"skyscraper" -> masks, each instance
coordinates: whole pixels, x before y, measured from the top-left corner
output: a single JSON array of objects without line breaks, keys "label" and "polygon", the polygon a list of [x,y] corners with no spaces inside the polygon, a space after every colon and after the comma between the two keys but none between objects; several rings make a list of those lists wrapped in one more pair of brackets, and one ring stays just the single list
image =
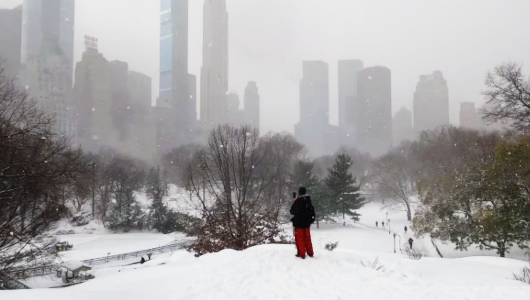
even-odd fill
[{"label": "skyscraper", "polygon": [[76,64],[74,92],[76,104],[77,138],[84,150],[96,152],[107,147],[118,149],[126,154],[146,160],[154,159],[154,147],[156,143],[156,139],[153,110],[151,106],[151,78],[143,74],[129,70],[127,63],[119,61],[108,62],[96,49],[88,48],[83,54],[81,61]]},{"label": "skyscraper", "polygon": [[73,109],[72,91],[73,73],[74,30],[75,0],[24,0],[23,8],[21,50],[21,59],[23,71],[23,81],[28,89],[28,94],[30,98],[36,101],[38,106],[46,112],[56,117],[56,132],[65,133],[69,136],[73,136],[75,129],[75,124],[72,117]]},{"label": "skyscraper", "polygon": [[229,92],[227,96],[227,108],[226,117],[224,122],[235,126],[239,126],[244,125],[245,121],[245,113],[243,110],[239,109],[240,105],[240,100],[238,94],[233,92]]},{"label": "skyscraper", "polygon": [[471,102],[463,102],[462,104],[461,102],[460,113],[460,127],[464,128],[473,129],[477,129],[477,130],[481,128],[481,123],[478,116],[475,108],[475,104]]},{"label": "skyscraper", "polygon": [[113,111],[113,91],[111,79],[110,64],[96,49],[89,48],[82,54],[82,60],[76,64],[75,75],[74,97],[75,101],[77,125],[77,138],[83,149],[87,151],[97,152],[103,146],[110,146],[115,144],[119,139],[118,132],[114,130]]},{"label": "skyscraper", "polygon": [[244,107],[246,118],[246,123],[255,129],[260,129],[260,98],[257,85],[255,81],[251,81],[247,83],[244,94]]},{"label": "skyscraper", "polygon": [[303,61],[303,77],[300,83],[300,122],[295,125],[295,138],[301,143],[306,146],[311,155],[318,156],[331,153],[334,149],[335,145],[331,145],[329,131],[330,133],[329,116],[329,74],[328,63],[321,61]]},{"label": "skyscraper", "polygon": [[391,95],[391,70],[382,66],[377,66],[364,69],[358,73],[357,81],[358,95],[358,108],[356,112],[356,123],[359,146],[360,150],[369,152],[373,156],[379,156],[387,152],[392,146],[392,118]]},{"label": "skyscraper", "polygon": [[300,123],[313,123],[317,125],[329,124],[329,67],[327,63],[322,61],[303,61],[303,77],[300,84]]},{"label": "skyscraper", "polygon": [[156,133],[155,128],[155,117],[154,110],[151,104],[152,81],[150,77],[144,74],[132,71],[129,71],[128,82],[128,91],[130,94],[130,101],[124,112],[129,119],[130,132],[129,143],[129,150],[135,156],[146,160],[150,160],[155,158]]},{"label": "skyscraper", "polygon": [[188,0],[161,0],[160,25],[160,95],[161,101],[169,103],[176,111],[175,119],[177,119],[180,125],[188,125],[188,119],[192,108],[190,104],[188,90]]},{"label": "skyscraper", "polygon": [[421,75],[414,94],[413,112],[414,114],[414,128],[416,132],[433,129],[439,126],[445,125],[449,125],[449,102],[447,81],[443,77],[442,71],[435,71],[430,75]]},{"label": "skyscraper", "polygon": [[363,62],[359,60],[340,60],[338,63],[338,79],[339,87],[338,85],[339,108],[339,127],[345,128],[354,124],[354,111],[356,110],[357,86],[357,73],[363,69]]},{"label": "skyscraper", "polygon": [[[74,35],[75,13],[75,0],[23,0],[23,6],[21,60],[22,64],[26,64],[33,59],[37,59],[45,55],[55,55],[59,56],[65,60],[66,67],[73,71]],[[71,86],[72,75],[70,75],[68,79]]]},{"label": "skyscraper", "polygon": [[205,0],[203,7],[203,61],[201,71],[201,82],[200,86],[201,90],[200,117],[202,123],[207,127],[211,127],[223,122],[227,108],[228,76],[228,14],[225,0]]},{"label": "skyscraper", "polygon": [[190,118],[193,122],[195,125],[197,122],[197,81],[196,76],[192,74],[188,74],[188,88],[189,98],[191,109],[190,107],[191,114]]},{"label": "skyscraper", "polygon": [[394,116],[392,126],[393,124],[393,144],[398,145],[402,142],[406,140],[412,140],[414,137],[412,115],[411,111],[403,107]]},{"label": "skyscraper", "polygon": [[22,6],[19,6],[13,9],[0,9],[0,62],[6,73],[4,74],[12,78],[16,76],[20,70],[21,41],[22,17]]}]

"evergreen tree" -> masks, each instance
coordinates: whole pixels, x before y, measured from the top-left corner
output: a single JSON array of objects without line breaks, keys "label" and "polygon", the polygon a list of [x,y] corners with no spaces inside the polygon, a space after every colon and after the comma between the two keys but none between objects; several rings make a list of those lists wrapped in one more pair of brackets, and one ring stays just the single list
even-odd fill
[{"label": "evergreen tree", "polygon": [[349,215],[355,220],[359,220],[359,214],[353,211],[362,207],[365,203],[359,192],[360,186],[356,184],[356,180],[349,171],[352,163],[351,157],[346,154],[340,154],[335,158],[335,163],[332,168],[328,169],[328,175],[324,181],[328,191],[330,204],[330,212],[343,214],[343,224],[345,227],[345,215]]},{"label": "evergreen tree", "polygon": [[145,216],[140,205],[136,200],[134,192],[139,190],[144,179],[144,174],[142,169],[138,168],[133,160],[126,158],[117,157],[112,160],[109,167],[109,176],[114,180],[113,193],[114,199],[111,210],[109,221],[110,229],[115,230],[122,230],[127,231],[131,229],[142,229],[143,227]]},{"label": "evergreen tree", "polygon": [[326,219],[329,215],[329,206],[327,194],[327,190],[325,185],[321,183],[317,176],[313,173],[314,163],[306,161],[299,161],[295,163],[292,179],[295,191],[299,187],[303,186],[312,197],[312,203],[315,209],[317,228],[319,228],[319,221]]},{"label": "evergreen tree", "polygon": [[164,196],[166,196],[168,192],[168,185],[162,177],[159,168],[152,168],[149,173],[147,179],[147,183],[146,194],[148,199],[152,200],[150,217],[151,221],[152,227],[163,233],[168,233],[164,228],[166,227],[165,224],[167,222],[169,213],[167,207],[164,205],[163,200]]},{"label": "evergreen tree", "polygon": [[133,191],[129,190],[123,196],[122,200],[118,202],[113,206],[109,220],[109,228],[113,230],[122,230],[126,232],[132,229],[143,229],[143,222],[145,215],[142,210],[141,206],[136,200]]}]

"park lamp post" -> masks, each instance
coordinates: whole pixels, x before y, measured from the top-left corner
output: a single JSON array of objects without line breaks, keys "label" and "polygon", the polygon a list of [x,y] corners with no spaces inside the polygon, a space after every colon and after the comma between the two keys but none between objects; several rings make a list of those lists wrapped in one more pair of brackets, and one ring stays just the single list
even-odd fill
[{"label": "park lamp post", "polygon": [[396,238],[396,233],[393,234],[394,240],[394,253],[396,253],[396,246],[395,242]]},{"label": "park lamp post", "polygon": [[[387,223],[388,227],[390,227],[388,221],[388,212],[386,212],[386,220],[385,220]],[[389,231],[389,233],[390,233],[390,232]]]}]

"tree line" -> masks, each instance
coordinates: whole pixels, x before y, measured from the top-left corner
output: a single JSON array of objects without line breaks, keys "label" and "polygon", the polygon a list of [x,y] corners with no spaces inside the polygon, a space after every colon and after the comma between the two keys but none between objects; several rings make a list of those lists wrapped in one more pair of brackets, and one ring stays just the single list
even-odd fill
[{"label": "tree line", "polygon": [[[0,273],[6,275],[13,269],[28,263],[41,264],[53,261],[56,240],[46,234],[61,220],[71,219],[74,214],[83,211],[91,212],[91,218],[100,219],[110,230],[155,229],[165,233],[177,230],[189,231],[198,220],[185,214],[173,212],[162,199],[167,196],[168,184],[163,173],[159,168],[150,168],[143,162],[120,154],[111,150],[95,153],[85,153],[79,148],[72,147],[72,141],[60,133],[54,132],[55,118],[39,109],[37,102],[27,98],[25,91],[19,89],[12,79],[8,78],[0,67]],[[142,207],[136,198],[136,192],[144,191],[152,203],[146,207]]]},{"label": "tree line", "polygon": [[[482,249],[496,251],[502,258],[515,244],[521,249],[528,249],[530,238],[530,146],[527,134],[530,124],[530,81],[524,77],[519,64],[507,62],[488,73],[485,83],[487,88],[483,93],[487,102],[482,114],[488,122],[502,122],[509,127],[503,132],[491,132],[458,128],[448,126],[420,133],[416,140],[404,143],[373,162],[370,189],[376,198],[389,199],[388,205],[406,212],[418,236],[430,235],[432,239],[455,243],[456,249],[465,250],[472,246]],[[412,206],[417,208],[412,218]]]}]

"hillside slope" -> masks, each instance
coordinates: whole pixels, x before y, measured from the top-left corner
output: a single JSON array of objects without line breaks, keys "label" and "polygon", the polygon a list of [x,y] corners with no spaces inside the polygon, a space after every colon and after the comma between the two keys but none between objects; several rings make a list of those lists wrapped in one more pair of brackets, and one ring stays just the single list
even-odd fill
[{"label": "hillside slope", "polygon": [[379,260],[384,266],[384,271],[362,266],[362,262],[368,263],[376,258],[374,254],[342,248],[331,252],[319,250],[313,259],[302,260],[294,257],[294,250],[292,245],[263,245],[240,251],[226,250],[196,258],[184,251],[174,253],[170,258],[152,260],[145,264],[102,270],[95,279],[83,284],[63,289],[48,289],[0,292],[0,299],[54,300],[85,299],[111,300],[120,299],[136,300],[155,299],[311,299],[433,299],[505,299],[518,300],[527,299],[530,294],[530,286],[511,279],[511,273],[517,271],[525,264],[521,261],[491,257],[481,257],[458,259],[425,258],[418,261],[409,260],[400,255],[388,254],[380,255]]}]

